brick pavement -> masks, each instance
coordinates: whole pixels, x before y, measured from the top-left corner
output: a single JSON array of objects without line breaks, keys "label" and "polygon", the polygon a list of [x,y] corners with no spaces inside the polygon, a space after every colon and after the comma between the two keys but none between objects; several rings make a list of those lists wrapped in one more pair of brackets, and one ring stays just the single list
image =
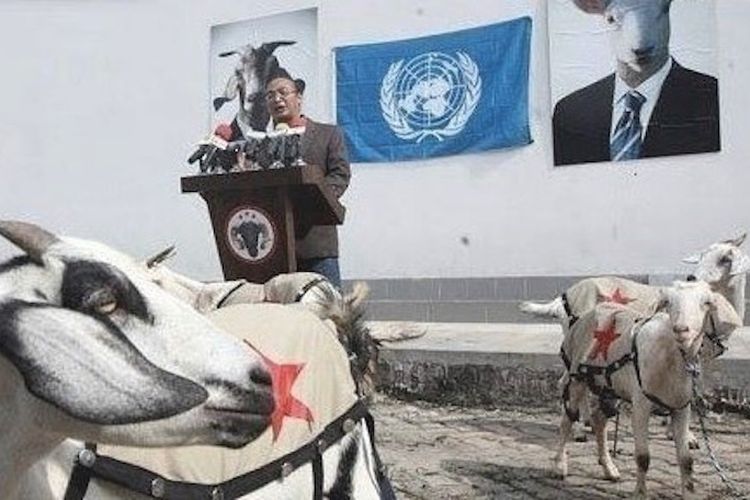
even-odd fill
[{"label": "brick pavement", "polygon": [[[627,415],[621,418],[619,455],[615,459],[623,480],[616,483],[605,481],[596,460],[593,436],[587,443],[571,443],[569,447],[569,477],[563,482],[552,474],[552,459],[557,438],[558,414],[545,409],[534,408],[492,409],[445,407],[423,402],[410,403],[379,396],[375,406],[377,437],[381,454],[388,467],[399,498],[407,500],[418,499],[591,499],[628,498],[635,487],[635,463],[632,455],[633,443]],[[750,476],[746,472],[750,463],[749,420],[735,415],[721,415],[712,417],[708,423],[711,442],[720,460],[741,491],[750,493]],[[665,439],[665,429],[658,418],[653,418],[651,425],[651,466],[648,477],[651,498],[679,499],[679,475],[672,442]],[[693,452],[699,498],[716,499],[729,497],[702,449]],[[610,443],[613,435],[610,424]]]}]

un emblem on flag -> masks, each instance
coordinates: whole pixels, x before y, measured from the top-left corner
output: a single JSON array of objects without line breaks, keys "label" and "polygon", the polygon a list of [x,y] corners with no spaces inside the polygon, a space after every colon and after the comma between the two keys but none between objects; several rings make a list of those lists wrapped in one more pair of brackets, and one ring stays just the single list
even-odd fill
[{"label": "un emblem on flag", "polygon": [[430,52],[421,54],[407,61],[403,59],[391,64],[381,84],[380,95],[380,104],[384,119],[397,137],[406,140],[414,140],[418,143],[428,137],[433,137],[440,141],[446,137],[455,136],[462,131],[474,111],[481,96],[482,82],[477,64],[465,52],[457,51],[454,57],[441,52]]}]

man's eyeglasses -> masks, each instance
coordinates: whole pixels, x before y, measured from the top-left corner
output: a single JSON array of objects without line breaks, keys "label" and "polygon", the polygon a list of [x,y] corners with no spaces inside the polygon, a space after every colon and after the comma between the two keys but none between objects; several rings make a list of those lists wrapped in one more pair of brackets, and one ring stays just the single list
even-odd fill
[{"label": "man's eyeglasses", "polygon": [[292,89],[283,88],[275,91],[270,91],[266,92],[265,97],[266,101],[271,101],[275,100],[277,96],[285,100],[287,98],[290,96],[298,93],[297,91]]}]

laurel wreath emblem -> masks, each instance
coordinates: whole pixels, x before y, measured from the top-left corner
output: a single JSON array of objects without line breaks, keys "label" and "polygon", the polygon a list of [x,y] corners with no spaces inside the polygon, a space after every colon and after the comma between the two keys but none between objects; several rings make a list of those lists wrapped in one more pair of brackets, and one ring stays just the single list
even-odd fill
[{"label": "laurel wreath emblem", "polygon": [[462,72],[466,85],[466,90],[463,101],[448,123],[441,129],[414,129],[399,110],[395,91],[404,63],[403,59],[391,64],[382,82],[380,92],[380,104],[384,119],[396,136],[404,140],[411,140],[416,139],[417,144],[431,135],[441,142],[445,137],[455,136],[462,131],[475,109],[481,96],[482,82],[477,65],[466,53],[460,51],[456,52],[458,66]]}]

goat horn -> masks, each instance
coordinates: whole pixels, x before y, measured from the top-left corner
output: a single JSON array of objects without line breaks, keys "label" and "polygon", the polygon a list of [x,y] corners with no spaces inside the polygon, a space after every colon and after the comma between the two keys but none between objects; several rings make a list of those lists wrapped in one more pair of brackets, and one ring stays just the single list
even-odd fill
[{"label": "goat horn", "polygon": [[170,245],[170,246],[145,260],[145,264],[147,268],[151,268],[163,262],[167,259],[175,255],[175,245]]},{"label": "goat horn", "polygon": [[277,41],[273,42],[265,43],[260,46],[258,50],[266,52],[268,54],[272,54],[278,47],[287,45],[291,45],[296,44],[296,41]]},{"label": "goat horn", "polygon": [[61,240],[55,235],[34,224],[17,221],[0,221],[0,234],[24,251],[35,261],[41,263],[43,255],[51,245]]}]

